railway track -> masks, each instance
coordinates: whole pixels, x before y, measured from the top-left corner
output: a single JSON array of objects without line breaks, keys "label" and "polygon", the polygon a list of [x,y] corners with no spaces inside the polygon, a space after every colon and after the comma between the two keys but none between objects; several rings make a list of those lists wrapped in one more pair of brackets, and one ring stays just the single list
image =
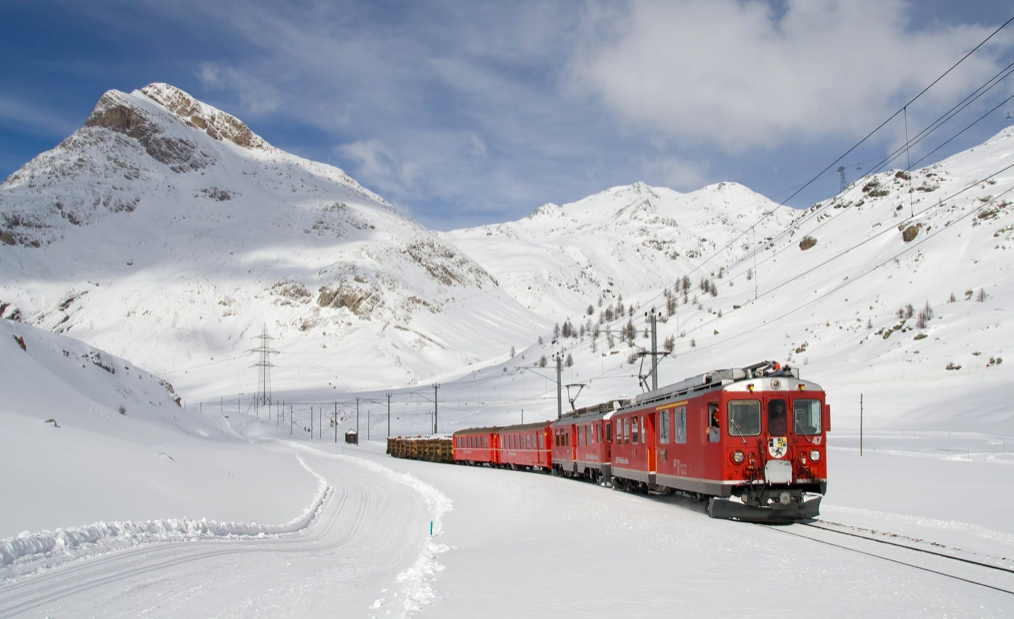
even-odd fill
[{"label": "railway track", "polygon": [[[870,535],[840,529],[843,525],[816,520],[809,522],[801,522],[788,525],[760,525],[772,531],[804,539],[901,565],[1008,594],[1014,596],[1014,558],[988,557],[993,563],[961,556],[941,551],[948,547],[938,544],[932,544],[936,549],[923,548],[913,545],[922,541],[891,534],[892,539],[877,538],[873,530]],[[901,543],[893,539],[910,539],[914,544]]]}]

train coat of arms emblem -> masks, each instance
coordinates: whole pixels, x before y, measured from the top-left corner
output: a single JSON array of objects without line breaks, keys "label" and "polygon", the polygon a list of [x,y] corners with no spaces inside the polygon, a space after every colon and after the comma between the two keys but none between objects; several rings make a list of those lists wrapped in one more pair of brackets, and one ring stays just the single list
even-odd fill
[{"label": "train coat of arms emblem", "polygon": [[787,439],[784,437],[768,437],[768,447],[769,455],[773,458],[780,458],[784,457],[787,451]]}]

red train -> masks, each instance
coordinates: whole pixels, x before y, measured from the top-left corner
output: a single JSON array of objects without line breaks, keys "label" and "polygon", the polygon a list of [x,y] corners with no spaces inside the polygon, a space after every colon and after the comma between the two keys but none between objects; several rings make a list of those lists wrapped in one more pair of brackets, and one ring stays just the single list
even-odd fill
[{"label": "red train", "polygon": [[552,422],[462,430],[453,435],[454,462],[466,464],[542,470],[558,475],[611,483],[614,488],[658,493],[681,492],[707,501],[711,517],[756,521],[783,521],[816,517],[827,484],[826,434],[830,427],[830,407],[820,386],[800,379],[798,369],[767,361],[747,367],[712,371],[647,393],[628,401],[614,401],[578,410]]}]

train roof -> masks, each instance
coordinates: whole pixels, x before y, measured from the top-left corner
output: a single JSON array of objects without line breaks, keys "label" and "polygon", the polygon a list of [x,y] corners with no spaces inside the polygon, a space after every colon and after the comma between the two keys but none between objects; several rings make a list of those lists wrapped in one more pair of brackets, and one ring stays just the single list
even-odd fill
[{"label": "train roof", "polygon": [[786,364],[782,365],[774,361],[763,361],[743,368],[730,368],[714,370],[680,381],[640,395],[626,403],[625,409],[653,404],[671,400],[692,397],[700,393],[724,388],[747,391],[750,380],[756,383],[759,390],[779,390],[791,385],[793,389],[800,388],[804,390],[823,390],[815,383],[799,380],[799,369]]},{"label": "train roof", "polygon": [[497,428],[497,431],[501,433],[506,432],[510,432],[534,430],[539,430],[544,428],[551,422],[547,420],[543,421],[502,427]]},{"label": "train roof", "polygon": [[453,433],[455,436],[462,435],[483,435],[496,433],[500,428],[492,425],[491,427],[471,428],[459,430]]}]

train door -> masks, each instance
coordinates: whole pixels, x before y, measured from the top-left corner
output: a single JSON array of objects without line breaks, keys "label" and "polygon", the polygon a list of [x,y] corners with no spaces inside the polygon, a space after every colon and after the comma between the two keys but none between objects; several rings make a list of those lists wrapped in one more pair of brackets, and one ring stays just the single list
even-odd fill
[{"label": "train door", "polygon": [[656,473],[657,469],[658,441],[657,423],[658,419],[658,412],[646,414],[643,418],[643,425],[644,441],[647,452],[647,471],[650,473]]},{"label": "train door", "polygon": [[[772,458],[780,459],[786,456],[787,452],[788,419],[786,398],[779,396],[767,398],[765,419],[767,432],[767,455]],[[762,448],[766,447],[762,444]]]}]

